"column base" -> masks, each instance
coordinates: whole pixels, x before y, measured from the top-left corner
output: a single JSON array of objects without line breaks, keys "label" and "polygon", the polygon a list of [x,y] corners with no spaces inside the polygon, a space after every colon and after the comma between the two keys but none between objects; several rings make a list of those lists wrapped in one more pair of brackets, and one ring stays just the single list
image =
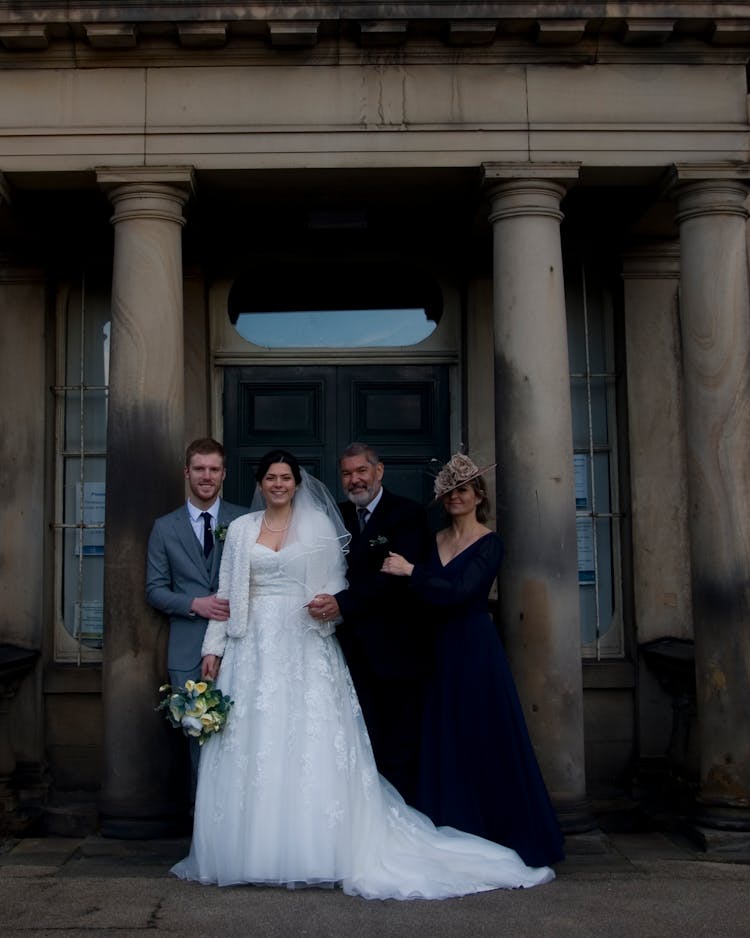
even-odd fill
[{"label": "column base", "polygon": [[710,858],[746,863],[750,862],[750,830],[720,830],[695,824],[690,824],[685,832],[706,854]]},{"label": "column base", "polygon": [[728,804],[721,804],[702,802],[699,797],[695,810],[694,823],[699,827],[718,831],[735,832],[745,832],[750,834],[750,806],[740,806]]},{"label": "column base", "polygon": [[191,830],[191,821],[189,817],[168,816],[143,818],[121,817],[110,816],[102,814],[100,818],[100,834],[106,838],[128,840],[149,840],[184,836],[189,834]]},{"label": "column base", "polygon": [[556,812],[561,829],[564,835],[580,834],[597,830],[599,825],[593,814],[591,804],[587,798],[575,799],[553,799],[553,806]]},{"label": "column base", "polygon": [[564,837],[564,848],[566,857],[577,856],[587,856],[608,854],[613,852],[612,844],[607,834],[599,828],[568,834]]}]

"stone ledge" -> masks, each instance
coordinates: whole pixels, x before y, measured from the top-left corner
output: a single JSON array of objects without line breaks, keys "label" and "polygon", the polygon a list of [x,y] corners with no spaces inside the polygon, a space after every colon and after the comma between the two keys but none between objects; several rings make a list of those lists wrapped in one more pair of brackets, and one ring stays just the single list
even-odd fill
[{"label": "stone ledge", "polygon": [[625,46],[652,46],[692,37],[721,48],[750,44],[750,21],[745,3],[724,3],[718,16],[716,3],[629,3],[625,17],[619,7],[602,16],[601,3],[441,3],[421,2],[393,3],[311,3],[300,0],[239,5],[207,0],[163,0],[153,3],[98,2],[51,0],[41,4],[23,0],[0,7],[0,44],[10,51],[43,50],[59,41],[75,40],[98,49],[125,51],[155,38],[167,39],[182,47],[216,47],[236,37],[250,37],[274,45],[308,47],[324,36],[349,36],[367,48],[399,45],[413,36],[437,36],[449,46],[476,45],[520,36],[541,47],[567,47],[586,40],[607,37]]},{"label": "stone ledge", "polygon": [[687,833],[700,847],[710,859],[744,863],[750,863],[750,831],[727,831],[695,825],[688,828]]}]

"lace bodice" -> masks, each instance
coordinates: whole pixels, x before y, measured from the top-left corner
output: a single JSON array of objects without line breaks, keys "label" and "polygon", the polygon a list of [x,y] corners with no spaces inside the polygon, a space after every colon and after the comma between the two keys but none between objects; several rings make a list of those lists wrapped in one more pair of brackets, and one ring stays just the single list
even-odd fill
[{"label": "lace bodice", "polygon": [[278,552],[257,543],[251,549],[249,576],[249,592],[251,601],[265,597],[282,595],[286,596],[297,595],[302,603],[306,601],[306,589],[294,576],[295,559],[293,555],[299,551],[296,547],[284,548]]}]

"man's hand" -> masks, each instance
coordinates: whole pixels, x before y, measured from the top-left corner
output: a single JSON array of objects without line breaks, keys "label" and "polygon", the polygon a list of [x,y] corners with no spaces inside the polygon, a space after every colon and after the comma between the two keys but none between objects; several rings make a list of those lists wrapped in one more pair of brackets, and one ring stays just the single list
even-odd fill
[{"label": "man's hand", "polygon": [[221,663],[221,658],[211,654],[203,656],[201,664],[201,675],[202,679],[216,680]]},{"label": "man's hand", "polygon": [[340,611],[338,603],[335,597],[329,594],[317,594],[308,604],[308,611],[313,618],[320,621],[326,621],[340,618]]},{"label": "man's hand", "polygon": [[205,597],[196,597],[192,602],[191,607],[191,611],[200,616],[206,619],[213,619],[219,621],[225,621],[230,617],[229,600],[218,598],[217,594]]}]

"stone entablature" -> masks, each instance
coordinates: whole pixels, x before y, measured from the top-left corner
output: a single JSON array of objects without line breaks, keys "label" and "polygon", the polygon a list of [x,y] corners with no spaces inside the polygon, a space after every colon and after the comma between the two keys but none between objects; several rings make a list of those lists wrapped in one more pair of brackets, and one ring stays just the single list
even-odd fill
[{"label": "stone entablature", "polygon": [[213,49],[251,43],[278,48],[307,48],[342,40],[367,49],[399,48],[412,40],[456,47],[521,46],[556,55],[576,52],[590,58],[597,55],[602,42],[622,49],[696,44],[725,50],[750,43],[750,11],[746,2],[725,3],[695,2],[672,3],[466,2],[312,2],[226,3],[219,0],[162,0],[154,3],[85,1],[0,2],[0,66],[5,52],[18,54],[43,51],[72,44],[96,52],[128,51],[166,43],[176,49]]}]

